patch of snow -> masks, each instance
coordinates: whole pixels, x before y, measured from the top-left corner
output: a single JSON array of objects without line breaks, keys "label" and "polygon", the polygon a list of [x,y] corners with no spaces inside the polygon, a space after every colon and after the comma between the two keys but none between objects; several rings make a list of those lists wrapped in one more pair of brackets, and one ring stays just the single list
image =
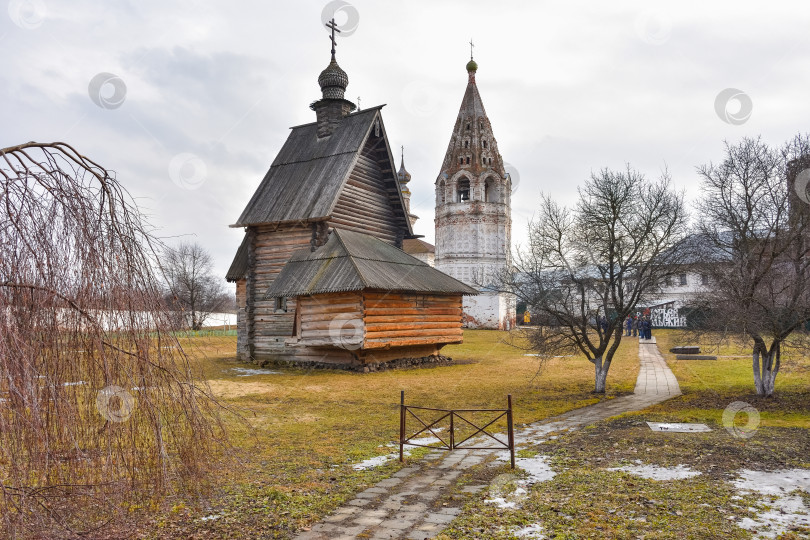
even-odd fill
[{"label": "patch of snow", "polygon": [[[539,454],[533,457],[527,458],[516,457],[515,465],[528,473],[528,478],[519,478],[513,475],[501,475],[494,480],[489,488],[498,495],[485,500],[485,503],[493,504],[500,508],[517,508],[520,502],[528,496],[527,488],[537,483],[548,481],[557,474],[551,468],[547,456]],[[507,477],[516,487],[510,494],[501,495],[498,484],[501,477]],[[510,462],[510,452],[500,452],[497,456],[497,460]]]},{"label": "patch of snow", "polygon": [[543,529],[540,524],[533,524],[526,527],[513,531],[512,534],[520,538],[526,538],[540,540],[544,539],[547,537],[542,533]]},{"label": "patch of snow", "polygon": [[810,527],[810,509],[805,505],[801,496],[795,493],[798,489],[810,494],[810,470],[804,469],[781,470],[772,472],[748,470],[739,471],[739,478],[731,483],[742,493],[760,493],[769,498],[762,501],[764,508],[749,509],[758,514],[757,519],[744,518],[736,524],[742,528],[756,531],[755,538],[774,538],[786,532],[792,527],[799,526]]},{"label": "patch of snow", "polygon": [[211,521],[216,520],[222,517],[222,515],[211,515],[200,518],[199,521],[203,521],[203,522],[207,521]]},{"label": "patch of snow", "polygon": [[67,387],[76,386],[87,385],[88,383],[84,381],[77,381],[75,382],[66,382],[62,384],[62,386]]},{"label": "patch of snow", "polygon": [[652,431],[661,431],[682,433],[703,432],[709,432],[712,430],[706,424],[698,423],[668,423],[646,422]]},{"label": "patch of snow", "polygon": [[702,474],[684,465],[678,465],[675,467],[663,467],[655,465],[642,465],[638,464],[631,466],[625,466],[606,469],[610,471],[623,471],[647,479],[659,481],[678,480],[689,478]]},{"label": "patch of snow", "polygon": [[[398,459],[400,453],[396,452],[396,453],[378,456],[366,459],[353,465],[353,470],[364,470],[381,466],[392,459]],[[418,445],[428,445],[436,442],[440,442],[438,438],[432,437],[423,437],[421,438],[413,439]],[[410,455],[412,449],[407,448],[409,444],[406,444],[402,454],[406,457]],[[387,447],[398,447],[400,443],[389,443]],[[440,432],[444,428],[435,428],[433,432]]]},{"label": "patch of snow", "polygon": [[364,460],[353,465],[353,470],[365,470],[378,467],[384,464],[390,460],[398,457],[398,454],[390,454],[373,457]]},{"label": "patch of snow", "polygon": [[234,367],[230,371],[236,372],[238,377],[242,377],[258,375],[264,375],[281,374],[281,372],[266,369]]},{"label": "patch of snow", "polygon": [[518,487],[513,493],[507,496],[500,496],[485,500],[485,503],[494,505],[502,509],[516,509],[519,501],[515,499],[521,499],[528,493],[523,487]]},{"label": "patch of snow", "polygon": [[529,475],[527,481],[529,485],[550,480],[556,475],[549,464],[548,457],[543,455],[539,455],[529,458],[516,458],[516,465],[525,470]]}]

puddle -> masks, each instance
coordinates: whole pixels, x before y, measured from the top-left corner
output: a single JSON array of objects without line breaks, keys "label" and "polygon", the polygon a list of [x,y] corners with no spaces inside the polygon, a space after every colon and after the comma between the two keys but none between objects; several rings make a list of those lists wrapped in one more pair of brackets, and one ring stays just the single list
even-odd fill
[{"label": "puddle", "polygon": [[810,527],[810,510],[796,490],[800,490],[810,494],[810,469],[792,469],[767,472],[763,471],[745,470],[738,471],[739,478],[731,483],[742,493],[758,493],[764,496],[762,500],[763,508],[750,508],[752,512],[757,514],[756,519],[744,518],[738,522],[739,527],[755,532],[755,538],[775,538],[796,526]]},{"label": "puddle", "polygon": [[243,377],[259,375],[269,375],[280,374],[282,372],[259,368],[249,368],[235,367],[230,369],[230,371],[235,372],[239,377]]},{"label": "puddle", "polygon": [[678,465],[674,467],[663,467],[655,465],[644,465],[637,463],[638,464],[606,469],[610,471],[622,471],[647,479],[659,481],[676,480],[680,480],[690,478],[702,474],[684,465]]}]

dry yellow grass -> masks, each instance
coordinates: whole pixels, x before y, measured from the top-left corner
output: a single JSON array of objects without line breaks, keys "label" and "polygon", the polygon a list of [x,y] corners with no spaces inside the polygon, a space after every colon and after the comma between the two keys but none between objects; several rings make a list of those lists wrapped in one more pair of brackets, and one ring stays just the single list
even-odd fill
[{"label": "dry yellow grass", "polygon": [[[241,376],[234,368],[257,368],[234,359],[235,337],[193,337],[183,343],[197,360],[200,371],[222,403],[240,413],[243,418],[227,417],[233,449],[227,454],[239,463],[224,459],[214,481],[221,487],[213,496],[211,510],[183,500],[182,511],[174,512],[162,524],[159,536],[182,536],[193,530],[205,534],[250,537],[265,534],[282,537],[327,513],[358,490],[399,467],[395,462],[375,471],[354,471],[350,464],[369,457],[394,452],[394,448],[386,446],[398,439],[398,410],[400,390],[406,390],[406,403],[441,408],[505,408],[507,394],[513,395],[516,424],[532,422],[632,391],[638,371],[637,341],[629,338],[622,343],[610,371],[607,396],[592,395],[594,373],[591,364],[581,357],[550,359],[538,373],[539,360],[502,342],[507,333],[492,331],[466,331],[464,344],[444,348],[442,352],[460,362],[456,365],[426,369],[398,370],[368,374],[270,367],[276,374]],[[204,512],[222,514],[222,518],[205,522],[194,521]]]}]

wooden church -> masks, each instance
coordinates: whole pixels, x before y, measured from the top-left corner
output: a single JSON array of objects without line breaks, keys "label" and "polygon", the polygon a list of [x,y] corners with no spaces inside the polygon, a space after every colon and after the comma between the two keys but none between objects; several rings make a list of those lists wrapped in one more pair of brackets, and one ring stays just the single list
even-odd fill
[{"label": "wooden church", "polygon": [[318,78],[323,97],[311,104],[317,122],[293,127],[290,135],[234,226],[245,228],[245,235],[226,277],[237,286],[238,320],[237,354],[242,360],[342,365],[357,368],[404,358],[431,358],[445,345],[462,341],[462,295],[476,295],[476,290],[402,251],[403,240],[415,238],[381,115],[382,106],[356,111],[355,105],[344,98],[349,77],[336,63],[333,25],[331,62]]}]

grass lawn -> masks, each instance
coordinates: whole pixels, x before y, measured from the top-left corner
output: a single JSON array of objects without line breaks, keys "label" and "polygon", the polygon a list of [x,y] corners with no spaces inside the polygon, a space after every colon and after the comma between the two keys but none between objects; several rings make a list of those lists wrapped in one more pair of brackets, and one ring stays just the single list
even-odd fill
[{"label": "grass lawn", "polygon": [[257,368],[234,360],[235,337],[192,337],[186,343],[215,394],[236,414],[225,414],[231,434],[231,448],[214,472],[212,495],[204,500],[171,500],[169,507],[158,513],[159,519],[142,524],[143,537],[223,538],[286,538],[330,512],[354,494],[401,468],[395,460],[374,470],[354,470],[352,464],[367,458],[392,453],[395,449],[386,445],[398,439],[398,407],[400,390],[406,390],[406,403],[441,408],[505,408],[507,393],[513,396],[516,424],[528,423],[632,391],[638,371],[637,347],[635,340],[625,340],[618,352],[608,376],[608,394],[601,399],[593,394],[593,366],[583,358],[550,359],[538,373],[539,360],[502,342],[506,333],[491,331],[465,331],[464,344],[445,347],[443,353],[458,361],[457,365],[425,369],[399,370],[366,374],[283,368],[271,368],[278,373],[243,376],[236,368]]},{"label": "grass lawn", "polygon": [[[810,492],[788,488],[771,495],[738,492],[733,483],[742,470],[779,471],[810,468],[810,357],[787,358],[776,382],[776,396],[766,399],[755,396],[749,351],[731,348],[718,351],[722,356],[747,356],[743,358],[721,358],[717,360],[678,360],[667,350],[674,345],[687,345],[683,332],[655,331],[659,347],[679,381],[683,395],[637,413],[631,413],[591,425],[586,428],[523,450],[523,456],[537,455],[548,462],[557,476],[535,485],[517,500],[516,508],[504,509],[485,502],[493,496],[491,489],[474,496],[455,493],[467,504],[463,513],[440,538],[515,538],[517,531],[537,524],[548,538],[676,538],[715,539],[754,538],[756,533],[787,539],[810,538],[810,528],[793,524],[778,532],[765,525],[761,516],[769,512],[784,519],[783,509],[788,507],[782,496],[800,500],[810,510]],[[722,424],[722,411],[733,401],[747,402],[760,412],[760,425],[751,438],[734,437]],[[687,478],[657,481],[609,468],[650,466],[678,468],[701,474]],[[706,423],[713,431],[703,433],[654,433],[646,426],[646,421]],[[510,477],[507,468],[489,468],[470,471],[462,481],[471,484],[487,484],[494,478]],[[738,526],[745,518],[756,523],[748,530]],[[739,414],[736,423],[747,423],[747,415]]]}]

